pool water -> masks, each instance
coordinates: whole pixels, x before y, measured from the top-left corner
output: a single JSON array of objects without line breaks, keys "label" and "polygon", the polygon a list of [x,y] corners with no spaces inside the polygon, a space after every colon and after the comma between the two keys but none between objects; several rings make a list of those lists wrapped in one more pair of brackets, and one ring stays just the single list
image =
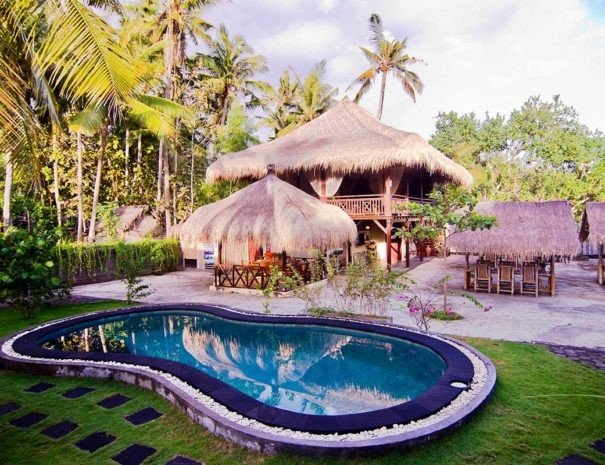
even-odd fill
[{"label": "pool water", "polygon": [[98,320],[50,334],[42,343],[43,348],[82,352],[120,352],[175,361],[192,366],[218,379],[255,399],[271,406],[295,412],[316,415],[339,415],[372,411],[403,403],[421,394],[438,381],[447,368],[443,359],[430,348],[401,339],[364,332],[323,326],[253,323],[230,320],[198,312],[178,311],[154,311]]}]

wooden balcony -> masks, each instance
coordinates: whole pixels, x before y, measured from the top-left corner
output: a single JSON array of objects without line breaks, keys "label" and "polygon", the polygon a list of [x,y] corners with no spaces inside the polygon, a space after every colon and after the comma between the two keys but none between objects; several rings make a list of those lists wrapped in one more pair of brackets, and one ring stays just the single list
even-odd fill
[{"label": "wooden balcony", "polygon": [[393,218],[394,221],[401,221],[410,219],[408,208],[409,202],[422,203],[428,203],[431,199],[422,199],[397,195],[392,195],[390,209],[388,203],[388,199],[383,195],[366,195],[362,196],[341,196],[329,197],[324,200],[328,203],[340,207],[354,220],[368,220]]}]

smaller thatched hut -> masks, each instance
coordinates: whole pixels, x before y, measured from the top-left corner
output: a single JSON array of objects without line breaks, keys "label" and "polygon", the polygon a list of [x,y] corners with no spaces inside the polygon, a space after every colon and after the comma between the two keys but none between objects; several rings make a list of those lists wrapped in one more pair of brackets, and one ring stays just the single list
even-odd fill
[{"label": "smaller thatched hut", "polygon": [[144,239],[161,237],[163,234],[162,226],[159,220],[153,215],[150,207],[145,205],[127,205],[118,207],[114,212],[115,218],[115,224],[106,224],[106,220],[100,220],[97,224],[97,237],[99,241],[119,239],[128,242],[134,242]]},{"label": "smaller thatched hut", "polygon": [[578,252],[577,229],[570,203],[566,201],[547,201],[543,202],[480,202],[476,208],[477,213],[496,216],[497,226],[489,230],[465,231],[453,234],[449,240],[450,246],[456,252],[473,255],[497,257],[519,261],[550,260],[550,293],[554,296],[555,286],[554,261],[556,256],[573,256]]},{"label": "smaller thatched hut", "polygon": [[597,248],[598,252],[597,279],[599,284],[603,285],[605,281],[604,248],[605,248],[605,202],[588,202],[585,207],[582,218],[579,236],[581,242],[587,242],[592,246]]},{"label": "smaller thatched hut", "polygon": [[[227,287],[252,287],[263,287],[265,280],[247,279],[259,269],[259,265],[267,265],[267,255],[279,258],[279,264],[285,267],[287,256],[299,256],[314,249],[322,250],[340,248],[354,241],[357,233],[355,223],[342,209],[322,202],[278,178],[270,164],[268,176],[220,201],[199,208],[178,229],[177,233],[183,247],[188,249],[204,247],[207,243],[218,244],[215,271],[215,281],[217,281],[217,272],[231,274],[228,280],[217,284],[234,284]],[[263,249],[263,260],[256,260],[255,252]]]}]

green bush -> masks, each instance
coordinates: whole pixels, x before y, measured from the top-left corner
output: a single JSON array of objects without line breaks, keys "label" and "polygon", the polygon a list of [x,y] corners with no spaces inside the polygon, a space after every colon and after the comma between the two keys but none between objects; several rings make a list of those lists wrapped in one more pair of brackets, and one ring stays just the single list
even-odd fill
[{"label": "green bush", "polygon": [[66,287],[57,276],[53,256],[53,248],[57,240],[55,234],[32,234],[25,230],[12,228],[0,236],[0,301],[20,311],[24,317],[30,318],[34,316],[36,311],[45,300],[58,294],[66,292]]},{"label": "green bush", "polygon": [[154,240],[150,239],[130,243],[116,242],[85,244],[87,243],[67,243],[57,244],[54,250],[54,254],[61,277],[66,280],[71,282],[79,275],[84,275],[93,280],[97,279],[97,275],[109,272],[113,274],[115,278],[123,278],[130,269],[130,262],[134,260],[141,265],[141,274],[173,271],[178,269],[180,261],[180,246],[178,241],[172,239]]}]

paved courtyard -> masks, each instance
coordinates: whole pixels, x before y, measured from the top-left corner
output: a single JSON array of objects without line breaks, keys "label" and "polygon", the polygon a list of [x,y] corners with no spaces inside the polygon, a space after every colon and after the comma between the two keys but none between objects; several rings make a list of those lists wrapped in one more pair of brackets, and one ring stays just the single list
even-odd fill
[{"label": "paved courtyard", "polygon": [[[514,341],[537,342],[560,345],[596,348],[605,348],[605,288],[596,284],[596,261],[575,261],[568,264],[557,263],[557,293],[556,297],[542,296],[536,298],[531,296],[484,294],[477,295],[483,305],[493,307],[486,312],[460,297],[451,298],[455,310],[464,316],[463,320],[447,322],[432,321],[431,331],[453,335],[482,337]],[[208,290],[213,281],[212,273],[204,271],[181,271],[159,276],[151,276],[143,278],[156,291],[144,300],[145,303],[205,303],[233,307],[248,311],[263,312],[263,296],[243,295]],[[125,300],[125,288],[121,280],[76,287],[73,291],[74,296]],[[441,259],[433,259],[417,265],[409,273],[413,280],[423,289],[427,289],[444,275]],[[271,311],[275,314],[294,314],[304,312],[304,302],[297,298],[272,298]],[[450,288],[462,291],[464,259],[460,256],[449,257],[449,272],[452,277]],[[407,313],[401,310],[399,302],[395,298],[389,313],[395,323],[413,326],[413,321]],[[326,290],[325,300],[328,305],[333,300]]]}]

